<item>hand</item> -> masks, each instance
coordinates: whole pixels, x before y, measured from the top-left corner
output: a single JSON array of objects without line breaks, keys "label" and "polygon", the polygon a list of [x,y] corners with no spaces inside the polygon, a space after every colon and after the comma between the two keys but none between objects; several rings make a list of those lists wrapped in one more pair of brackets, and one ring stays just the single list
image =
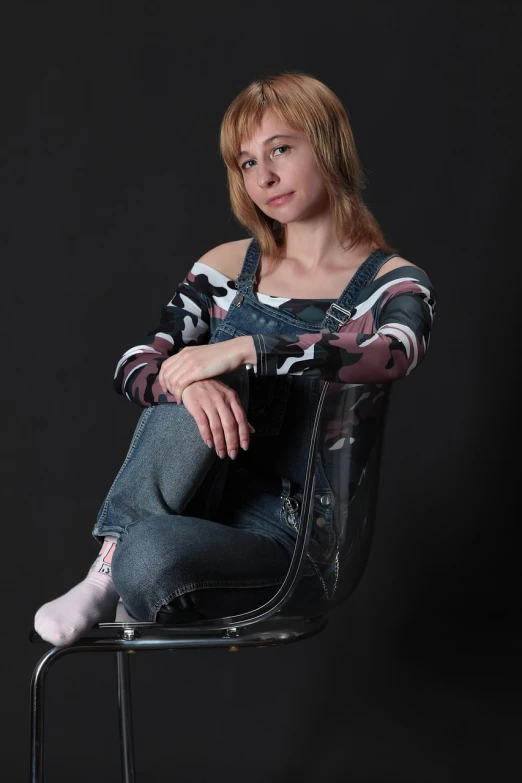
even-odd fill
[{"label": "hand", "polygon": [[169,392],[175,397],[177,402],[181,404],[184,388],[197,381],[216,377],[234,370],[251,358],[255,362],[255,351],[253,339],[248,335],[218,343],[198,346],[188,346],[164,361],[161,367],[158,378],[160,384],[164,391]]},{"label": "hand", "polygon": [[203,440],[210,446],[214,445],[216,451],[222,459],[228,454],[233,460],[237,455],[240,443],[244,450],[249,448],[250,434],[255,430],[248,422],[237,393],[224,383],[216,379],[208,379],[193,383],[185,388],[182,394],[182,402],[195,420]]}]

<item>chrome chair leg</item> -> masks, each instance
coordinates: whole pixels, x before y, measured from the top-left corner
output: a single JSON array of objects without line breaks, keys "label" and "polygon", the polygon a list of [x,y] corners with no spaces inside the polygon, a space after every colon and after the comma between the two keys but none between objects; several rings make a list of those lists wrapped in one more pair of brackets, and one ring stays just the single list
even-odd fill
[{"label": "chrome chair leg", "polygon": [[[90,645],[79,645],[71,648],[52,648],[40,659],[33,672],[30,689],[30,783],[44,783],[44,718],[46,677],[51,665],[56,659],[69,653],[97,648]],[[129,652],[118,649],[118,643],[111,645],[112,649],[116,648],[120,738],[120,747],[122,778],[123,783],[135,783],[135,773],[133,743],[130,682]]]},{"label": "chrome chair leg", "polygon": [[44,715],[45,684],[47,672],[55,659],[69,651],[54,647],[46,653],[40,660],[34,670],[31,681],[30,694],[30,707],[31,711],[30,730],[30,783],[43,783],[43,759]]},{"label": "chrome chair leg", "polygon": [[123,783],[135,783],[135,775],[134,754],[132,720],[129,651],[119,651],[116,653],[117,659],[117,671],[119,718],[120,747],[122,778]]}]

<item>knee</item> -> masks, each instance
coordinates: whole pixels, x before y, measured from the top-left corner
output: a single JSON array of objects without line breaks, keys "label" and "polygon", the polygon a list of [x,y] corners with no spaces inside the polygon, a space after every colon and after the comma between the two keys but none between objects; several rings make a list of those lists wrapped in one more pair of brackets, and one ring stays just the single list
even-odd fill
[{"label": "knee", "polygon": [[112,573],[114,584],[125,606],[136,619],[144,621],[154,621],[158,607],[167,601],[174,592],[194,580],[197,557],[190,547],[191,535],[184,535],[184,530],[189,529],[183,523],[184,518],[172,515],[144,519],[129,526],[126,532],[121,535],[115,550],[112,562]]}]

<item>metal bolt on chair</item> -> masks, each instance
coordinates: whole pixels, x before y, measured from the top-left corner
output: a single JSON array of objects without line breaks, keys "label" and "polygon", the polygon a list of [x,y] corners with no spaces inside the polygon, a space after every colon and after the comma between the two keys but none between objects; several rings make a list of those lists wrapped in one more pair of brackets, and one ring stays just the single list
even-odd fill
[{"label": "metal bolt on chair", "polygon": [[[321,389],[310,442],[300,516],[295,520],[296,540],[293,555],[285,578],[273,596],[255,609],[238,614],[175,625],[124,621],[98,624],[84,637],[67,647],[52,647],[38,662],[33,673],[30,691],[30,783],[43,783],[45,677],[52,663],[70,653],[87,652],[115,652],[117,659],[117,681],[122,779],[125,783],[135,783],[132,723],[129,652],[212,647],[226,647],[233,652],[245,646],[269,646],[293,643],[318,634],[327,624],[330,612],[352,593],[363,574],[371,544],[377,501],[383,436],[390,395],[390,385],[340,384],[313,379]],[[329,481],[333,496],[315,498],[315,466],[319,458]],[[29,638],[34,642],[43,641],[33,630]],[[324,547],[325,535],[329,535],[328,546]],[[326,526],[325,513],[331,522]],[[311,582],[318,587],[310,589]]]}]

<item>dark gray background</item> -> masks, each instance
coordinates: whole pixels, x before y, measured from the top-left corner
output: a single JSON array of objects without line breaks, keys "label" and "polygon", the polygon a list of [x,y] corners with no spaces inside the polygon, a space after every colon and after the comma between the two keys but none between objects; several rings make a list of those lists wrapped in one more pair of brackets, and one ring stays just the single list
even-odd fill
[{"label": "dark gray background", "polygon": [[[5,196],[2,208],[4,479],[1,763],[9,783],[26,780],[30,672],[48,646],[28,643],[34,611],[82,579],[98,550],[89,530],[124,455],[140,410],[113,392],[112,377],[118,357],[150,328],[193,262],[214,245],[247,236],[231,215],[218,143],[219,121],[233,97],[253,79],[287,69],[305,71],[328,84],[346,105],[369,184],[365,197],[391,244],[430,275],[440,300],[426,363],[395,387],[385,448],[377,528],[367,571],[357,591],[316,638],[286,648],[148,653],[132,656],[138,780],[189,783],[235,779],[252,783],[330,780],[358,783],[435,783],[521,779],[519,552],[515,532],[520,516],[518,500],[518,270],[520,262],[520,129],[514,115],[520,100],[520,3],[467,3],[360,0],[346,3],[276,4],[80,3],[16,3],[4,17],[2,112]],[[77,654],[57,663],[49,675],[46,766],[51,783],[119,779],[114,657]]]}]

